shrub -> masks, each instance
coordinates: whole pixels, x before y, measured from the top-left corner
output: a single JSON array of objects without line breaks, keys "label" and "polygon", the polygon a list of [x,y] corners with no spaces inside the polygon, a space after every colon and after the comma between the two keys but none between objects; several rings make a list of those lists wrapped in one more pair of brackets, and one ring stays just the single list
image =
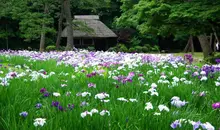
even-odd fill
[{"label": "shrub", "polygon": [[56,50],[61,51],[65,51],[65,46],[61,46]]},{"label": "shrub", "polygon": [[141,40],[136,37],[133,37],[130,42],[132,46],[136,46],[140,45],[141,41]]},{"label": "shrub", "polygon": [[145,54],[146,53],[149,52],[151,48],[144,46],[143,45],[142,50]]},{"label": "shrub", "polygon": [[142,49],[142,47],[140,46],[136,46],[134,47],[136,52],[140,53],[143,52]]},{"label": "shrub", "polygon": [[55,51],[56,50],[56,46],[52,45],[50,45],[46,47],[46,51]]},{"label": "shrub", "polygon": [[122,52],[128,52],[128,51],[127,47],[123,44],[119,44],[119,50],[117,51]]},{"label": "shrub", "polygon": [[144,47],[147,47],[150,51],[152,47],[152,46],[148,44],[144,44]]},{"label": "shrub", "polygon": [[111,51],[118,52],[128,52],[129,51],[127,47],[123,44],[118,44],[117,46],[109,48],[108,51],[113,52]]},{"label": "shrub", "polygon": [[150,49],[154,52],[159,52],[160,50],[159,51],[159,46],[155,45]]},{"label": "shrub", "polygon": [[137,51],[134,50],[136,49],[132,47],[133,48],[129,48],[129,52],[133,52],[132,53]]}]

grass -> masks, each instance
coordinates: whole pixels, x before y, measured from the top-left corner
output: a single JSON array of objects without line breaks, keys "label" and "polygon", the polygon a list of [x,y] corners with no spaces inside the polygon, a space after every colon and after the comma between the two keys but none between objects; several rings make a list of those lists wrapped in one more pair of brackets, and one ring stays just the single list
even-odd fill
[{"label": "grass", "polygon": [[[220,98],[219,92],[220,88],[215,86],[215,82],[220,75],[219,73],[215,73],[213,79],[210,78],[206,81],[201,81],[196,77],[192,77],[190,74],[197,70],[193,66],[189,68],[180,65],[177,70],[173,65],[168,62],[161,65],[157,64],[157,68],[161,70],[157,73],[146,74],[150,70],[155,71],[153,64],[146,64],[133,68],[128,68],[128,66],[121,70],[118,70],[119,65],[108,67],[87,67],[79,68],[78,72],[71,66],[62,65],[57,66],[55,60],[39,61],[30,61],[26,58],[15,56],[10,57],[0,56],[3,65],[0,70],[4,72],[0,77],[4,77],[10,70],[20,73],[24,72],[26,75],[19,78],[14,78],[9,81],[10,86],[0,86],[0,130],[33,130],[37,129],[48,130],[67,130],[71,129],[92,130],[148,130],[166,130],[173,129],[169,126],[173,121],[181,118],[204,122],[209,122],[216,128],[220,128],[220,123],[219,111],[212,109],[212,103],[218,102]],[[35,81],[31,81],[30,73],[44,69],[46,73],[55,72],[55,74],[46,78],[40,77]],[[110,112],[110,116],[106,115],[102,116],[94,113],[92,117],[88,116],[83,118],[79,115],[85,111],[89,111],[94,108],[100,111],[107,110]],[[116,81],[111,77],[121,75],[127,76],[131,72],[136,72],[132,82],[123,83]],[[174,96],[178,96],[182,100],[190,102],[179,109],[170,104],[170,99]],[[153,82],[158,85],[157,90],[160,96],[154,96],[142,93],[148,90]],[[109,94],[109,98],[110,102],[104,103],[99,100],[94,98],[97,93],[105,92]],[[34,118],[46,118],[46,124],[42,127],[37,127],[33,126]],[[186,78],[186,80],[192,81],[193,85],[179,81],[177,87],[171,84],[175,76],[179,78]],[[165,73],[170,84],[166,84],[158,83],[161,72]],[[103,74],[88,78],[87,74],[99,70],[105,70]],[[62,111],[51,105],[53,101],[59,101],[61,106],[66,110]],[[134,98],[139,102],[123,102],[116,99],[122,97],[127,99]],[[170,110],[169,112],[161,111],[156,107],[161,104],[166,105]],[[154,105],[154,110],[144,110],[146,102],[150,102]],[[50,93],[50,97],[44,97],[39,89],[44,88]],[[91,96],[82,97],[76,95],[80,92],[90,92]],[[183,124],[182,129],[192,129],[192,125],[188,124]],[[28,116],[24,118],[19,115],[23,111],[28,111]],[[96,88],[88,88],[88,83],[92,83],[96,84]],[[201,91],[207,91],[206,96],[198,96]],[[79,106],[83,101],[88,102],[89,106]],[[34,106],[38,103],[42,103],[42,108],[38,109]],[[58,97],[53,96],[53,92],[58,92],[62,95]],[[74,104],[74,109],[70,110],[67,106],[69,104]],[[140,81],[138,74],[143,74],[144,81]],[[191,70],[189,75],[182,74],[187,70]],[[155,116],[154,112],[160,112],[161,116]],[[202,53],[195,53],[196,57],[200,57]],[[23,64],[29,66],[29,73]],[[70,96],[66,96],[66,92],[71,92]],[[61,87],[61,84],[66,84],[66,87]],[[193,96],[192,91],[198,92]],[[21,65],[21,68],[17,68],[16,65]],[[109,71],[114,74],[109,75]],[[178,55],[183,56],[180,52]]]},{"label": "grass", "polygon": [[[194,52],[193,57],[197,59],[203,59],[203,53],[201,52]],[[185,57],[183,56],[187,53],[172,53],[176,56],[178,56]],[[189,54],[191,54],[190,52]]]},{"label": "grass", "polygon": [[[201,59],[202,61],[203,57],[203,53],[201,52],[194,52],[193,55],[194,58],[197,59]],[[175,55],[173,56],[178,56],[185,57],[183,56],[187,53],[171,53]],[[216,52],[216,55],[219,55],[220,53],[220,52]],[[190,52],[187,54],[192,54]]]}]

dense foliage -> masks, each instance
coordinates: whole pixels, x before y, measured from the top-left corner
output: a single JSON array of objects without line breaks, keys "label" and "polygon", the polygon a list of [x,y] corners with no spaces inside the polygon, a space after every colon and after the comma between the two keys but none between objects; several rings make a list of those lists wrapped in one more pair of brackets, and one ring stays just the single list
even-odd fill
[{"label": "dense foliage", "polygon": [[[218,14],[220,13],[220,1],[212,0],[192,0],[186,1],[172,0],[140,0],[138,1],[134,1],[130,2],[126,1],[122,1],[123,5],[121,6],[122,14],[116,21],[117,26],[128,27],[134,28],[139,31],[140,34],[146,37],[150,34],[154,36],[161,36],[166,37],[174,35],[176,39],[184,39],[190,35],[194,36],[198,36],[201,45],[204,53],[204,50],[208,52],[203,54],[208,57],[208,53],[211,53],[211,50],[209,49],[207,37],[210,33],[219,32],[220,21],[219,23],[220,18]],[[203,47],[203,45],[208,45],[206,46]]]},{"label": "dense foliage", "polygon": [[[101,18],[102,21],[115,30],[119,30],[119,37],[118,42],[124,44],[128,50],[132,50],[138,46],[145,46],[145,44],[149,44],[151,46],[161,46],[161,44],[166,44],[167,48],[173,47],[172,44],[178,44],[182,50],[190,35],[199,42],[204,53],[204,57],[213,56],[213,44],[210,48],[208,44],[216,42],[213,39],[210,43],[208,36],[214,33],[219,43],[218,39],[220,28],[220,18],[218,14],[220,13],[220,2],[217,0],[140,0],[64,0],[3,0],[0,4],[0,41],[3,47],[13,47],[20,43],[15,40],[25,41],[23,45],[30,45],[39,48],[39,41],[42,45],[40,47],[42,52],[47,45],[56,45],[59,49],[60,41],[59,35],[62,28],[66,26],[71,27],[70,22],[72,19],[73,15],[80,14],[98,14]],[[73,41],[70,34],[66,44],[72,48]],[[121,33],[123,29],[132,30],[129,32]],[[123,40],[119,40],[124,34],[126,38]],[[72,32],[70,27],[68,32]],[[178,42],[173,42],[173,40],[178,40]],[[163,39],[172,39],[167,41]],[[69,13],[66,9],[70,9]],[[164,40],[166,42],[160,42]]]},{"label": "dense foliage", "polygon": [[123,14],[116,21],[118,26],[131,27],[135,28],[141,32],[139,33],[146,34],[150,34],[166,36],[171,35],[175,35],[176,37],[186,35],[198,35],[204,33],[208,33],[212,32],[212,26],[218,29],[220,22],[220,18],[218,15],[220,12],[220,1],[212,0],[192,0],[188,1],[170,0],[141,0],[130,3],[132,2],[123,1],[123,5],[121,7]]},{"label": "dense foliage", "polygon": [[[3,0],[0,4],[0,36],[1,48],[6,48],[6,44],[10,43],[9,48],[16,48],[18,43],[13,43],[16,42],[13,38],[19,39],[23,41],[36,48],[36,46],[33,46],[32,43],[36,44],[38,48],[42,32],[43,33],[46,34],[46,45],[55,45],[58,28],[58,21],[60,16],[66,14],[61,14],[61,9],[62,5],[61,4],[63,0],[16,0],[18,1],[10,0]],[[83,15],[93,14],[97,14],[105,21],[107,25],[111,26],[111,22],[113,21],[114,17],[119,15],[120,10],[118,10],[120,5],[117,1],[113,0],[112,1],[106,0],[95,0],[97,1],[91,0],[70,0],[71,14],[74,15],[79,14],[77,15],[85,14]],[[62,23],[63,28],[67,25],[65,19]],[[20,48],[22,48],[22,43],[20,44]],[[27,49],[27,46],[23,48]]]}]

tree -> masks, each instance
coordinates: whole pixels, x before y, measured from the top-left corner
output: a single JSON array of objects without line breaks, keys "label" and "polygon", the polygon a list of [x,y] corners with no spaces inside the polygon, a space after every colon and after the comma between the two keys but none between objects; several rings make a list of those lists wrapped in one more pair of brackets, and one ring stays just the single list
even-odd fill
[{"label": "tree", "polygon": [[213,33],[212,26],[218,30],[220,17],[218,15],[220,12],[220,1],[212,0],[194,0],[186,1],[188,0],[183,1],[175,0],[140,0],[139,2],[126,10],[124,10],[122,15],[116,21],[117,25],[122,26],[126,25],[128,22],[128,25],[134,27],[142,34],[152,34],[156,36],[164,36],[164,37],[172,35],[176,36],[176,37],[188,35],[198,36],[201,46],[203,50],[204,57],[208,57],[212,52],[208,40],[207,34]]},{"label": "tree", "polygon": [[[72,20],[72,15],[79,14],[79,15],[84,14],[99,14],[100,16],[107,15],[112,17],[105,17],[105,21],[112,21],[114,17],[111,12],[110,0],[51,0],[2,0],[0,4],[0,23],[4,23],[0,25],[0,39],[9,39],[10,42],[10,36],[14,36],[25,42],[32,44],[38,42],[40,43],[39,48],[40,51],[44,51],[44,48],[50,40],[51,42],[48,44],[52,44],[56,42],[56,46],[59,47],[60,43],[62,29],[63,25],[68,26],[69,37],[67,43],[66,50],[72,50],[73,46],[73,41],[71,33],[72,33],[71,29],[71,25],[73,25]],[[58,30],[57,37],[57,41],[51,41],[56,38],[54,36],[56,29]],[[11,23],[6,30],[5,21],[7,23]],[[117,0],[113,0],[114,5]],[[58,24],[57,21],[61,21]],[[54,26],[59,25],[56,27]]]},{"label": "tree", "polygon": [[70,0],[64,0],[64,10],[66,18],[67,24],[67,42],[65,50],[72,50],[74,45],[73,44],[73,36],[72,21],[71,11],[70,4]]},{"label": "tree", "polygon": [[[47,33],[52,33],[56,32],[52,25],[54,21],[53,17],[51,15],[54,9],[54,4],[56,3],[52,0],[18,0],[20,1],[7,0],[3,5],[8,6],[2,10],[1,9],[0,17],[11,18],[11,20],[17,21],[19,26],[19,37],[23,38],[27,41],[35,40],[40,38],[40,51],[44,50],[45,38]],[[6,12],[7,10],[7,13],[3,13]]]},{"label": "tree", "polygon": [[60,5],[60,10],[61,10],[59,14],[58,26],[58,30],[56,44],[56,46],[57,50],[60,46],[61,36],[62,31],[62,27],[64,16],[64,1],[62,0],[60,2],[61,7]]}]

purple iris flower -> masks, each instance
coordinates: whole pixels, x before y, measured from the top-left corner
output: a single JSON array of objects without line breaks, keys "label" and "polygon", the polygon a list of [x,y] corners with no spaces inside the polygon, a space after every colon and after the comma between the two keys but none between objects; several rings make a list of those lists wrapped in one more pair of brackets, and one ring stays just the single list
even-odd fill
[{"label": "purple iris flower", "polygon": [[185,54],[184,57],[185,61],[186,60],[191,64],[193,62],[193,58],[191,54]]},{"label": "purple iris flower", "polygon": [[58,108],[60,111],[64,111],[64,108],[62,106],[58,106]]},{"label": "purple iris flower", "polygon": [[181,127],[181,125],[179,121],[180,120],[177,120],[173,122],[170,126],[174,129],[176,129],[178,126]]},{"label": "purple iris flower", "polygon": [[45,93],[46,92],[46,88],[41,88],[40,91],[41,93]]},{"label": "purple iris flower", "polygon": [[96,76],[97,73],[96,72],[92,72],[91,74],[92,76]]},{"label": "purple iris flower", "polygon": [[142,77],[144,75],[142,74],[138,74],[139,77]]},{"label": "purple iris flower", "polygon": [[52,101],[52,106],[57,107],[58,107],[60,103],[57,101]]},{"label": "purple iris flower", "polygon": [[217,59],[215,60],[218,65],[220,63],[220,59]]},{"label": "purple iris flower", "polygon": [[86,75],[88,78],[92,77],[92,74],[88,74]]},{"label": "purple iris flower", "polygon": [[212,104],[213,109],[217,109],[220,108],[220,102],[219,102]]},{"label": "purple iris flower", "polygon": [[42,107],[42,104],[40,103],[38,103],[34,106],[38,109]]},{"label": "purple iris flower", "polygon": [[94,87],[95,89],[96,85],[97,84],[90,83],[88,85],[89,88]]},{"label": "purple iris flower", "polygon": [[49,97],[50,94],[47,92],[45,92],[43,96],[45,97]]},{"label": "purple iris flower", "polygon": [[135,73],[134,72],[130,72],[127,77],[128,79],[132,79],[135,75]]},{"label": "purple iris flower", "polygon": [[25,111],[18,114],[23,117],[27,117],[28,113],[28,112]]},{"label": "purple iris flower", "polygon": [[45,75],[48,73],[45,71],[42,73]]},{"label": "purple iris flower", "polygon": [[68,104],[68,107],[70,110],[74,109],[75,105],[73,104]]},{"label": "purple iris flower", "polygon": [[206,92],[202,91],[204,92],[200,92],[199,96],[202,97],[206,95]]},{"label": "purple iris flower", "polygon": [[81,102],[80,106],[83,107],[81,106],[85,106],[89,104],[85,101],[84,101],[82,102]]},{"label": "purple iris flower", "polygon": [[86,71],[82,69],[81,72],[84,72],[82,73],[86,72]]},{"label": "purple iris flower", "polygon": [[12,73],[11,75],[12,77],[16,77],[16,73]]},{"label": "purple iris flower", "polygon": [[198,129],[201,123],[199,120],[197,123],[196,121],[194,125],[193,123],[193,130],[194,130]]}]

